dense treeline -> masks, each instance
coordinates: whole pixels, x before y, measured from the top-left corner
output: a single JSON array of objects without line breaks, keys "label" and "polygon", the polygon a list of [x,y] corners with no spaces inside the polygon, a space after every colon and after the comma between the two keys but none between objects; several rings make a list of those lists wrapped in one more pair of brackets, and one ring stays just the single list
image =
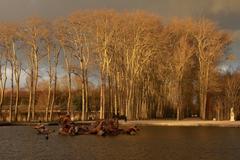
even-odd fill
[{"label": "dense treeline", "polygon": [[[52,22],[48,22],[40,18],[30,18],[19,24],[1,23],[0,28],[0,54],[1,58],[0,69],[0,87],[1,91],[0,104],[1,111],[7,104],[10,120],[16,120],[21,106],[27,113],[27,121],[36,120],[35,114],[40,108],[44,108],[46,122],[52,119],[54,111],[60,107],[72,116],[77,110],[81,120],[87,120],[89,111],[99,111],[99,118],[103,119],[118,113],[125,115],[130,119],[171,118],[181,119],[195,114],[204,119],[228,119],[230,108],[234,108],[236,113],[239,113],[239,73],[235,72],[224,74],[219,70],[219,65],[224,59],[226,51],[231,41],[231,36],[227,32],[220,30],[214,22],[206,19],[174,19],[167,23],[163,23],[159,16],[143,12],[118,12],[109,10],[83,11],[74,13],[67,17]],[[26,86],[21,88],[22,81],[26,81]],[[27,79],[21,79],[21,75],[27,75]],[[10,82],[10,86],[6,87],[7,78]],[[65,98],[61,99],[62,94]]]}]

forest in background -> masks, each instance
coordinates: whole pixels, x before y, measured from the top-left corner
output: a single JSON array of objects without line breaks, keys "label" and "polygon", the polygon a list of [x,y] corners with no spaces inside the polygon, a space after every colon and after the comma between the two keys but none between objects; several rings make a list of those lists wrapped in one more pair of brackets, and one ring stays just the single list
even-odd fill
[{"label": "forest in background", "polygon": [[[66,17],[50,21],[37,17],[32,17],[22,22],[14,23],[0,23],[0,111],[2,120],[15,121],[22,121],[17,117],[24,115],[26,121],[40,120],[36,115],[41,112],[45,121],[52,121],[55,113],[60,111],[72,115],[78,114],[78,120],[88,120],[91,114],[95,113],[98,119],[108,118],[115,114],[126,115],[128,119],[136,120],[141,119],[161,119],[174,118],[178,120],[189,117],[196,116],[204,120],[215,118],[219,120],[229,119],[230,109],[233,108],[237,118],[240,113],[239,95],[240,87],[240,73],[238,69],[225,72],[221,69],[220,65],[236,59],[234,55],[228,53],[232,38],[230,33],[219,28],[215,22],[205,18],[193,19],[187,19],[175,18],[167,22],[163,21],[160,16],[141,11],[119,12],[112,10],[91,10],[87,11],[77,11]],[[6,85],[8,79],[10,86]]]}]

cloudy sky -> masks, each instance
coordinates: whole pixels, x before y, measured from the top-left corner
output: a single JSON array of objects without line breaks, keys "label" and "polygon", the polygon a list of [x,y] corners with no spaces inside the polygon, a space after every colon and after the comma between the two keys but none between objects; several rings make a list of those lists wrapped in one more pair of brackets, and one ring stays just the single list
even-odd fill
[{"label": "cloudy sky", "polygon": [[[98,9],[109,8],[119,10],[146,10],[158,14],[167,20],[169,18],[178,16],[181,17],[207,17],[217,22],[221,28],[229,30],[233,32],[235,40],[240,42],[240,23],[239,19],[240,13],[240,0],[0,0],[0,21],[22,20],[30,16],[40,16],[51,19],[58,17],[65,16],[74,11],[81,9]],[[234,52],[240,52],[240,48],[237,47],[240,43],[236,43],[232,46],[234,47]]]},{"label": "cloudy sky", "polygon": [[207,17],[217,22],[221,28],[233,31],[233,33],[236,41],[233,45],[233,52],[240,54],[240,47],[238,47],[240,44],[240,23],[239,19],[240,13],[240,0],[0,0],[0,21],[22,20],[30,16],[40,16],[51,19],[58,17],[65,16],[74,11],[81,9],[98,9],[109,8],[119,10],[146,10],[158,14],[167,20],[169,18],[178,16],[179,17]]},{"label": "cloudy sky", "polygon": [[[33,16],[40,16],[49,19],[51,19],[67,15],[74,11],[82,9],[105,9],[107,8],[119,10],[144,10],[156,13],[163,17],[166,21],[172,17],[205,17],[209,18],[213,20],[223,29],[228,30],[232,32],[234,38],[234,42],[231,46],[231,50],[228,52],[232,52],[240,56],[240,0],[0,0],[0,21],[19,21],[23,20],[28,17]],[[238,63],[237,61],[235,65]]]},{"label": "cloudy sky", "polygon": [[217,21],[221,26],[230,29],[237,29],[240,27],[240,23],[237,23],[240,10],[240,0],[0,0],[0,20],[19,20],[23,19],[32,15],[40,15],[49,18],[57,17],[66,15],[76,10],[81,9],[88,9],[111,8],[119,10],[134,10],[138,9],[151,11],[156,13],[162,16],[167,18],[175,16],[187,17],[192,16],[205,16]]}]

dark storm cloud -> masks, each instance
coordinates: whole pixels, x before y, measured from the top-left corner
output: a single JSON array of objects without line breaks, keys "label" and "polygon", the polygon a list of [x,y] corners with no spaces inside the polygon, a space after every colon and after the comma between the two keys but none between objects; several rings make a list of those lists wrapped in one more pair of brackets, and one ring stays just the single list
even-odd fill
[{"label": "dark storm cloud", "polygon": [[237,29],[240,24],[236,21],[240,12],[240,0],[0,0],[0,20],[20,20],[33,15],[37,15],[42,16],[46,18],[52,18],[67,15],[72,12],[79,9],[98,9],[109,8],[119,10],[145,10],[157,13],[163,17],[169,18],[174,16],[187,17],[205,16],[215,20],[222,26],[232,29]]},{"label": "dark storm cloud", "polygon": [[[240,0],[0,0],[0,21],[22,20],[30,16],[41,16],[47,18],[54,18],[58,17],[65,16],[76,10],[83,9],[105,9],[107,8],[119,10],[144,10],[156,13],[166,19],[173,17],[206,17],[211,19],[217,22],[221,28],[231,30],[239,41],[240,33],[239,35],[240,25],[239,19],[240,11]],[[234,45],[234,50],[237,51],[236,46],[238,45]]]},{"label": "dark storm cloud", "polygon": [[201,12],[208,4],[203,1],[197,2],[198,6],[197,4],[190,0],[0,0],[0,19],[4,20],[15,19],[19,19],[30,16],[35,14],[50,18],[58,16],[62,16],[67,14],[75,10],[80,9],[92,9],[107,8],[111,8],[119,10],[131,10],[136,9],[152,11],[160,14],[164,16],[191,16],[197,12]]}]

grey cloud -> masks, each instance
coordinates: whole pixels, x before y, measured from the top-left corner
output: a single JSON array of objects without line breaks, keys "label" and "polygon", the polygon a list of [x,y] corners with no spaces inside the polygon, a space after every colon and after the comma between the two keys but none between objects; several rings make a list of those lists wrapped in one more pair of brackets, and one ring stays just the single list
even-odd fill
[{"label": "grey cloud", "polygon": [[240,1],[236,0],[203,0],[199,1],[195,0],[0,0],[0,19],[4,20],[15,19],[19,19],[27,17],[33,15],[38,15],[50,18],[54,17],[63,16],[75,10],[82,9],[92,9],[107,8],[111,8],[119,10],[135,10],[137,9],[151,11],[155,12],[165,17],[179,16],[181,17],[190,16],[219,15],[225,14],[226,15],[233,12],[239,12],[240,6]]},{"label": "grey cloud", "polygon": [[211,12],[217,14],[221,13],[228,14],[230,12],[239,12],[240,6],[240,1],[238,0],[212,0],[213,6],[212,4],[211,11]]},{"label": "grey cloud", "polygon": [[27,17],[37,15],[50,19],[58,17],[65,16],[76,10],[83,9],[98,9],[109,8],[119,10],[144,10],[154,12],[167,19],[171,17],[203,17],[203,16],[211,19],[217,22],[221,28],[226,29],[232,30],[234,32],[240,29],[239,17],[240,13],[240,0],[0,0],[0,21],[4,21],[21,20]]}]

